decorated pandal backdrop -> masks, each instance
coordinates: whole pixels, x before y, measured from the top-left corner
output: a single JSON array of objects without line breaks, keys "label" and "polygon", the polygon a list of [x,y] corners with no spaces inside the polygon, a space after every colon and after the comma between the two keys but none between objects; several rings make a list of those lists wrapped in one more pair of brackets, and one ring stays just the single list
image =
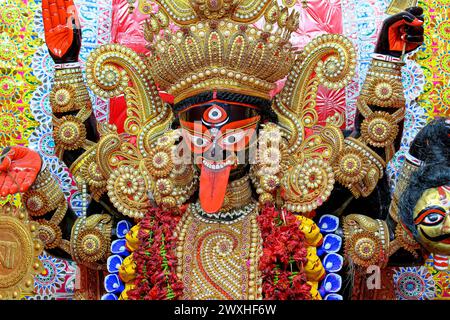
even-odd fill
[{"label": "decorated pandal backdrop", "polygon": [[[68,169],[55,155],[55,143],[52,136],[51,111],[49,97],[53,75],[53,62],[44,43],[44,31],[41,14],[41,2],[32,0],[1,0],[0,10],[0,149],[10,145],[28,146],[39,152],[51,173],[57,180],[70,206],[80,217],[83,213],[81,195]],[[328,33],[344,34],[353,42],[357,52],[357,65],[355,75],[347,87],[337,91],[319,88],[316,107],[321,125],[331,121],[340,125],[342,129],[353,129],[356,109],[356,101],[367,73],[381,24],[387,16],[385,12],[390,1],[380,0],[313,0],[303,1],[297,0],[295,6],[300,14],[300,26],[291,37],[295,47],[302,48],[316,36]],[[404,130],[400,149],[389,164],[387,171],[392,191],[395,187],[396,180],[410,143],[419,130],[438,115],[450,115],[450,2],[446,0],[431,0],[418,2],[424,9],[425,21],[425,44],[417,51],[410,54],[403,69],[403,82],[407,108]],[[83,32],[80,60],[84,63],[92,50],[102,44],[113,42],[125,45],[144,55],[146,51],[142,30],[142,24],[146,16],[142,12],[158,9],[155,3],[141,1],[132,14],[128,14],[128,3],[124,0],[75,0]],[[432,255],[423,266],[407,267],[390,267],[383,269],[383,276],[392,277],[394,287],[383,287],[377,291],[378,298],[399,299],[450,299],[450,271],[436,269]],[[25,295],[23,299],[73,299],[80,281],[75,262],[53,257],[44,251],[39,257],[43,267],[34,279],[35,295]],[[120,98],[102,99],[89,92],[97,120],[101,122],[112,121],[120,128],[125,118],[124,103]],[[21,207],[20,194],[0,200],[2,204],[10,203],[17,207]],[[282,80],[278,85],[280,90],[284,84]]]}]

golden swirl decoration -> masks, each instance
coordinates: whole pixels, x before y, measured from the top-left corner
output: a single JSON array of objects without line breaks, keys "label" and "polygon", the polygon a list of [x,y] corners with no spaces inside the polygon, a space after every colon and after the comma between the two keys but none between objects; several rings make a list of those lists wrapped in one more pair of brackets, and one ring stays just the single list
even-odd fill
[{"label": "golden swirl decoration", "polygon": [[138,169],[130,166],[120,166],[112,172],[107,182],[107,190],[109,198],[113,204],[120,212],[129,217],[141,219],[147,211],[151,204],[146,193],[150,188],[147,181]]},{"label": "golden swirl decoration", "polygon": [[278,116],[281,126],[284,127],[288,134],[290,152],[295,153],[299,148],[304,136],[304,127],[313,127],[319,119],[315,110],[318,86],[322,85],[331,89],[337,90],[346,86],[354,75],[354,71],[356,64],[356,54],[353,45],[348,39],[343,36],[334,34],[328,34],[319,36],[309,43],[298,57],[294,66],[289,74],[285,85],[281,93],[277,96],[273,107]]},{"label": "golden swirl decoration", "polygon": [[[156,87],[150,75],[150,71],[146,67],[141,58],[132,50],[124,46],[116,44],[107,44],[97,48],[90,54],[86,64],[86,74],[88,86],[92,89],[95,94],[104,98],[110,98],[125,93],[130,81],[133,88],[138,91],[137,98],[138,104],[141,108],[144,116],[143,120],[149,119],[157,115],[164,107],[162,102],[158,95]],[[136,95],[136,92],[131,93]]]},{"label": "golden swirl decoration", "polygon": [[321,159],[309,159],[302,163],[298,164],[289,170],[283,177],[281,181],[281,186],[286,209],[294,212],[308,213],[320,206],[327,200],[333,189],[335,180],[332,168],[327,162]]},{"label": "golden swirl decoration", "polygon": [[0,299],[18,299],[27,294],[31,294],[34,289],[34,276],[42,271],[42,264],[38,258],[42,251],[43,247],[41,241],[35,236],[38,229],[38,224],[29,220],[26,210],[15,208],[5,204],[0,210]]}]

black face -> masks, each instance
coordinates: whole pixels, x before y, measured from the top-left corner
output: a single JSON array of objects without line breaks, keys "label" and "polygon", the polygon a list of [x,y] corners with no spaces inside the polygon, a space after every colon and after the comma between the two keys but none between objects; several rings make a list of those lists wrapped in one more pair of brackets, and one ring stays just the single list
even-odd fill
[{"label": "black face", "polygon": [[215,99],[199,105],[194,105],[188,108],[179,114],[180,123],[182,128],[183,136],[193,155],[195,164],[221,168],[229,164],[235,168],[249,163],[250,154],[249,149],[255,144],[257,131],[260,119],[257,109],[249,105],[228,102]]}]

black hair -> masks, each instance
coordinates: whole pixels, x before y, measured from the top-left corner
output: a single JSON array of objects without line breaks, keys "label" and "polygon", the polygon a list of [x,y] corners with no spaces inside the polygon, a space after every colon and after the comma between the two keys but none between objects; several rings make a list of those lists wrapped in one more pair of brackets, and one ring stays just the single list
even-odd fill
[{"label": "black hair", "polygon": [[450,163],[450,123],[445,122],[450,120],[450,118],[441,117],[433,120],[420,130],[414,139],[410,146],[409,153],[416,158],[427,163],[439,163],[443,162]]},{"label": "black hair", "polygon": [[416,158],[422,161],[424,165],[411,175],[409,183],[407,187],[401,196],[399,204],[399,215],[404,225],[416,236],[418,231],[414,228],[413,217],[413,211],[418,201],[424,192],[428,189],[450,184],[450,124],[445,121],[450,118],[437,118],[424,127],[416,136],[411,144],[409,153]]},{"label": "black hair", "polygon": [[[216,94],[217,99],[227,101],[240,103],[252,105],[259,109],[259,113],[262,118],[262,122],[267,121],[278,123],[276,115],[271,108],[272,102],[271,100],[261,98],[237,93],[225,91],[217,91]],[[173,106],[173,110],[177,113],[182,111],[190,106],[195,104],[199,104],[207,102],[213,99],[214,91],[209,91],[198,94],[192,97],[187,98],[177,103]]]},{"label": "black hair", "polygon": [[401,196],[399,206],[399,214],[402,222],[412,233],[415,237],[418,234],[413,222],[413,212],[416,205],[421,196],[427,189],[436,188],[440,186],[450,185],[450,166],[447,164],[435,164],[431,163],[422,167],[411,176],[409,184]]}]

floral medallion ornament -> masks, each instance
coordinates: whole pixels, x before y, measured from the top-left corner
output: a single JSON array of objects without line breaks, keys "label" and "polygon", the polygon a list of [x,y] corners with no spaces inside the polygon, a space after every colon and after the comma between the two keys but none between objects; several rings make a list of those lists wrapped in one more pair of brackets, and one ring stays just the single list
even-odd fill
[{"label": "floral medallion ornament", "polygon": [[393,79],[387,78],[369,78],[365,88],[364,96],[369,96],[372,104],[382,107],[400,107],[404,105],[403,92],[403,88],[402,84],[397,81]]},{"label": "floral medallion ornament", "polygon": [[397,298],[401,300],[432,300],[435,296],[435,283],[433,278],[426,267],[422,266],[418,268],[414,267],[399,268],[394,275],[395,291]]},{"label": "floral medallion ornament", "polygon": [[65,150],[74,150],[78,149],[84,145],[86,137],[86,130],[84,124],[77,118],[71,115],[62,117],[55,125],[53,136],[55,141],[57,145],[61,146]]},{"label": "floral medallion ornament", "polygon": [[39,192],[39,191],[34,190],[30,190],[22,196],[23,202],[30,215],[30,216],[37,217],[41,216],[48,212],[48,208],[47,197]]},{"label": "floral medallion ornament", "polygon": [[62,112],[70,111],[72,109],[74,100],[75,92],[74,86],[63,84],[61,85],[56,85],[52,90],[50,94],[50,101],[52,106],[57,107],[52,111],[57,113]]},{"label": "floral medallion ornament", "polygon": [[78,236],[76,245],[78,250],[79,255],[82,261],[89,262],[95,262],[102,259],[108,251],[109,245],[108,240],[104,236],[100,230],[94,229],[88,229],[80,232]]},{"label": "floral medallion ornament", "polygon": [[363,140],[367,143],[373,146],[378,147],[387,147],[393,143],[398,133],[399,129],[393,118],[389,113],[385,112],[377,111],[368,116],[363,122],[361,126],[361,135]]},{"label": "floral medallion ornament", "polygon": [[349,240],[346,241],[345,250],[347,256],[356,264],[361,266],[366,267],[377,264],[379,257],[379,253],[382,248],[378,238],[372,233],[368,232],[362,232],[352,236]]},{"label": "floral medallion ornament", "polygon": [[146,166],[148,171],[150,175],[157,178],[160,177],[164,177],[168,175],[172,171],[173,167],[173,163],[171,155],[172,155],[171,149],[169,147],[165,147],[157,146],[149,155],[148,160],[146,160]]},{"label": "floral medallion ornament", "polygon": [[367,173],[368,169],[368,164],[365,156],[359,151],[355,149],[351,148],[345,148],[339,155],[333,165],[333,168],[335,175],[337,181],[346,186],[351,185],[363,179]]},{"label": "floral medallion ornament", "polygon": [[41,241],[36,236],[36,232],[39,224],[29,221],[27,212],[23,209],[14,208],[8,205],[1,207],[0,218],[0,299],[19,299],[21,295],[33,292],[34,276],[41,271],[42,265],[38,257],[43,248]]}]

